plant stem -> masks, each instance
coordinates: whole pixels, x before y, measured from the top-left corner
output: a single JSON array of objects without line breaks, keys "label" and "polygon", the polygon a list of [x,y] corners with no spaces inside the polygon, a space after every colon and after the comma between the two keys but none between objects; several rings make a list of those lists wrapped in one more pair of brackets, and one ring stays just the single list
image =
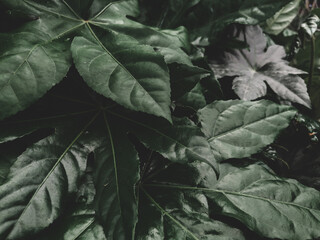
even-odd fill
[{"label": "plant stem", "polygon": [[309,77],[307,85],[308,92],[309,91],[310,93],[312,81],[314,70],[315,53],[315,38],[313,34],[311,37],[311,47],[310,62]]}]

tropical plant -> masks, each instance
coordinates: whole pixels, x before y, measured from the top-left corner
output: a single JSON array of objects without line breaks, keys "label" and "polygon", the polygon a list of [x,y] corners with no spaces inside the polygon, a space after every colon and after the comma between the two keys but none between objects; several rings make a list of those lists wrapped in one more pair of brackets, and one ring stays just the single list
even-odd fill
[{"label": "tropical plant", "polygon": [[247,0],[227,1],[205,0],[120,0],[1,0],[0,44],[0,239],[8,240],[49,239],[123,240],[244,239],[316,239],[320,237],[319,124],[315,119],[319,117],[318,72],[320,55],[317,50],[318,11],[316,2],[293,0]]}]

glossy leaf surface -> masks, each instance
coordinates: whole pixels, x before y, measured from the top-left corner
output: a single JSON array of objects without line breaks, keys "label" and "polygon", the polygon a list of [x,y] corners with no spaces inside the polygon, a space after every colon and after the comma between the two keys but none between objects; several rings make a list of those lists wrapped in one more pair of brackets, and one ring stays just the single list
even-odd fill
[{"label": "glossy leaf surface", "polygon": [[[183,28],[165,31],[143,25],[126,17],[129,16],[136,16],[140,13],[136,0],[112,2],[108,4],[96,0],[80,5],[73,1],[50,1],[26,1],[19,3],[15,1],[3,1],[4,4],[17,9],[25,14],[34,16],[32,21],[25,24],[13,34],[2,35],[0,40],[2,44],[0,68],[3,72],[0,82],[0,102],[2,106],[0,114],[0,120],[24,109],[42,96],[65,76],[71,64],[70,45],[72,40],[72,53],[75,64],[84,79],[92,89],[105,96],[132,110],[141,111],[163,117],[171,122],[170,103],[170,84],[169,71],[165,61],[190,61],[188,55],[183,52],[182,47],[186,50],[190,48]],[[180,60],[167,60],[173,55],[180,55]],[[87,12],[88,19],[82,18],[83,12]],[[156,52],[155,47],[168,50]]]},{"label": "glossy leaf surface", "polygon": [[290,24],[298,14],[300,6],[302,1],[300,0],[294,0],[296,1],[292,1],[286,5],[281,9],[272,17],[266,20],[266,26],[264,29],[266,33],[277,35],[289,26]]},{"label": "glossy leaf surface", "polygon": [[216,158],[220,161],[231,158],[241,158],[248,157],[274,141],[279,132],[287,127],[296,112],[293,108],[286,106],[281,106],[264,100],[255,102],[246,102],[238,100],[218,101],[211,104],[200,110],[199,113],[200,122],[202,126],[202,130],[206,136],[215,154]]},{"label": "glossy leaf surface", "polygon": [[[182,192],[186,197],[189,193],[194,196],[199,196],[203,193],[210,202],[212,214],[220,214],[238,219],[249,228],[263,236],[269,238],[292,239],[313,239],[320,236],[319,227],[319,192],[312,188],[308,188],[294,180],[284,179],[277,177],[263,164],[254,164],[244,168],[228,167],[227,171],[223,174],[217,183],[213,183],[210,187],[190,186],[184,185],[180,182],[176,183],[172,182],[159,183],[155,183],[148,185],[152,190],[170,192],[169,194],[174,195]],[[201,239],[196,237],[191,239]]]}]

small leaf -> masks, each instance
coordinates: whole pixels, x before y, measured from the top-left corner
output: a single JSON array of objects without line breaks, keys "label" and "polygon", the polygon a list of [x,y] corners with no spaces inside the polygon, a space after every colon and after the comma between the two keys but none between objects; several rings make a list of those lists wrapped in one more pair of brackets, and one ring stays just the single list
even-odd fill
[{"label": "small leaf", "polygon": [[308,36],[311,37],[314,35],[317,30],[318,26],[318,24],[320,21],[319,17],[316,15],[311,15],[311,16],[307,18],[305,22],[302,25],[301,23],[301,27]]}]

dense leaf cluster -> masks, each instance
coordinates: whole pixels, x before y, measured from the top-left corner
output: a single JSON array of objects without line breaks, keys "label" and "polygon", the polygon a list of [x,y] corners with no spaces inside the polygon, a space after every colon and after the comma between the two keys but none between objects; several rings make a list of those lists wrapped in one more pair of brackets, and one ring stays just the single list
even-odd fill
[{"label": "dense leaf cluster", "polygon": [[316,1],[288,0],[119,0],[0,0],[1,17],[0,32],[0,240],[53,239],[119,240],[248,239],[316,239],[320,237],[320,210],[319,123],[314,119],[319,117],[319,65],[320,55],[316,47],[319,15]]}]

